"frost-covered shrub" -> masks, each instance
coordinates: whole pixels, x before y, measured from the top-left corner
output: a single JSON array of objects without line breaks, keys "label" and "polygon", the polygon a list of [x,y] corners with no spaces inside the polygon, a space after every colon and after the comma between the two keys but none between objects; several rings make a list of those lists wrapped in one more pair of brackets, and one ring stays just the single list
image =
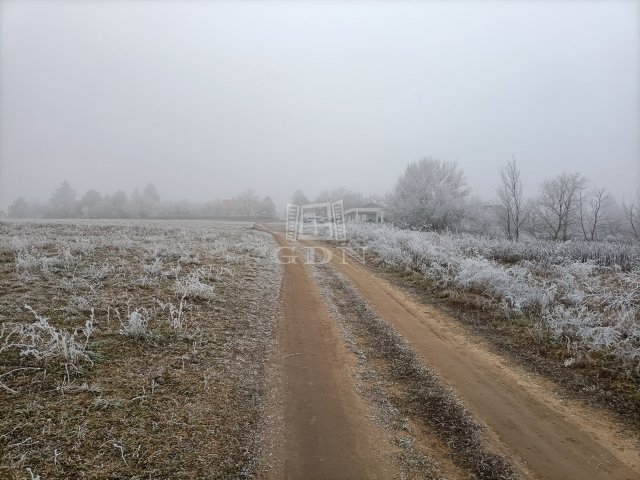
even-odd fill
[{"label": "frost-covered shrub", "polygon": [[186,253],[182,255],[181,255],[178,260],[181,265],[198,265],[201,263],[200,256],[196,253]]},{"label": "frost-covered shrub", "polygon": [[167,268],[167,269],[162,272],[162,276],[166,278],[177,278],[180,273],[181,269],[181,265],[175,265],[177,266]]},{"label": "frost-covered shrub", "polygon": [[497,299],[516,313],[521,313],[525,311],[534,312],[544,311],[554,298],[554,290],[535,284],[531,274],[526,268],[520,267],[502,268],[483,258],[465,258],[460,263],[455,278],[455,286],[465,291],[473,291],[484,294]]},{"label": "frost-covered shrub", "polygon": [[182,298],[194,298],[208,300],[215,298],[214,287],[211,285],[206,284],[201,281],[200,276],[196,273],[192,273],[183,278],[176,278],[175,283],[172,290]]},{"label": "frost-covered shrub", "polygon": [[148,275],[153,276],[158,275],[162,272],[163,264],[162,260],[158,257],[156,257],[153,263],[149,264],[144,264],[143,266],[143,270],[146,275]]},{"label": "frost-covered shrub", "polygon": [[605,242],[584,242],[580,241],[562,242],[543,241],[517,242],[467,234],[440,234],[433,232],[420,232],[397,229],[388,225],[351,224],[347,230],[348,238],[358,243],[370,244],[384,239],[388,240],[393,239],[397,246],[404,245],[403,250],[412,245],[428,242],[437,248],[446,250],[462,257],[472,257],[477,256],[505,263],[517,263],[524,260],[554,264],[580,263],[589,262],[598,266],[616,266],[627,271],[640,267],[640,246],[636,244]]},{"label": "frost-covered shrub", "polygon": [[248,254],[262,258],[266,258],[269,256],[272,249],[272,245],[269,240],[262,232],[248,231],[243,231],[228,248],[230,252],[238,254]]},{"label": "frost-covered shrub", "polygon": [[178,307],[177,307],[170,303],[169,310],[169,323],[172,329],[176,332],[182,332],[185,327],[184,311],[183,311],[185,304],[185,300],[186,299],[182,298],[179,303]]},{"label": "frost-covered shrub", "polygon": [[115,272],[115,267],[107,262],[105,262],[101,265],[91,264],[83,271],[82,276],[89,280],[96,281],[101,281],[107,278]]},{"label": "frost-covered shrub", "polygon": [[356,225],[348,229],[349,242],[365,247],[387,265],[421,273],[435,286],[482,295],[500,311],[508,316],[526,314],[539,319],[557,339],[588,351],[602,350],[636,366],[640,366],[640,266],[637,246],[602,242],[552,242],[518,243],[463,234],[443,234],[402,230],[386,225]]},{"label": "frost-covered shrub", "polygon": [[74,257],[69,247],[65,247],[61,252],[53,256],[48,256],[40,252],[34,251],[21,251],[16,254],[16,270],[19,272],[29,272],[40,271],[45,274],[62,270],[69,269],[77,263],[77,258]]},{"label": "frost-covered shrub", "polygon": [[49,319],[36,313],[29,305],[24,306],[35,316],[36,322],[29,324],[7,322],[3,323],[0,332],[0,353],[13,350],[18,351],[21,356],[31,357],[39,361],[58,360],[68,366],[76,366],[83,361],[89,361],[86,350],[89,339],[94,330],[94,315],[92,310],[90,318],[86,322],[84,327],[80,332],[57,329],[49,323]]},{"label": "frost-covered shrub", "polygon": [[73,308],[81,310],[85,310],[89,308],[90,308],[90,302],[87,298],[87,297],[79,295],[75,295],[70,298],[70,304]]},{"label": "frost-covered shrub", "polygon": [[149,320],[149,316],[147,310],[143,308],[142,309],[138,309],[128,312],[127,316],[124,322],[121,323],[120,333],[124,335],[135,337],[143,336],[147,333]]}]

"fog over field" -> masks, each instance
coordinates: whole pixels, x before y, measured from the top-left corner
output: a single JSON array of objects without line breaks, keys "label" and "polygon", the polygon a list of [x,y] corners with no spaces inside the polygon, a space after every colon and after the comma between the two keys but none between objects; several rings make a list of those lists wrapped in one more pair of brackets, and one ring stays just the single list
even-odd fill
[{"label": "fog over field", "polygon": [[639,3],[635,1],[577,2],[216,2],[16,1],[0,1],[0,210],[5,210],[17,196],[47,201],[56,186],[66,179],[80,194],[92,187],[106,194],[154,183],[164,199],[201,201],[229,197],[247,188],[272,197],[279,211],[298,187],[312,198],[322,189],[344,185],[368,195],[388,192],[408,163],[429,155],[459,163],[473,191],[487,199],[494,198],[498,167],[516,155],[527,195],[534,196],[541,181],[564,171],[578,171],[613,192],[618,200],[635,192],[640,182]]},{"label": "fog over field", "polygon": [[526,1],[0,0],[0,479],[212,479],[597,480],[640,478],[640,0]]}]

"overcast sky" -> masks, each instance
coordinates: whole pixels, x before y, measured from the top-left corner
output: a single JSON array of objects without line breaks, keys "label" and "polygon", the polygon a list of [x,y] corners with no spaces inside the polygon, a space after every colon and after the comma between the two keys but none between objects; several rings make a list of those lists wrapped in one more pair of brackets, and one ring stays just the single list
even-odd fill
[{"label": "overcast sky", "polygon": [[47,200],[55,186],[66,178],[80,194],[92,187],[106,193],[154,182],[163,198],[200,200],[229,197],[246,188],[274,197],[279,206],[299,187],[311,198],[321,190],[343,185],[366,194],[387,192],[408,162],[430,155],[459,162],[475,192],[493,198],[498,168],[514,154],[520,164],[528,195],[534,195],[542,179],[566,171],[579,171],[620,195],[633,192],[640,183],[640,100],[639,89],[640,1],[357,2],[318,2],[115,1],[0,0],[0,210],[19,195]]}]

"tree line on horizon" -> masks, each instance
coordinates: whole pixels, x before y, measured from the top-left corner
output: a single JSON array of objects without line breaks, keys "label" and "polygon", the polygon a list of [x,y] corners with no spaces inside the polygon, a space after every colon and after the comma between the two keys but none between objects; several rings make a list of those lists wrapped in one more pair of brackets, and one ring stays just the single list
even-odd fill
[{"label": "tree line on horizon", "polygon": [[[499,168],[495,202],[487,202],[473,196],[462,169],[454,162],[445,161],[432,157],[427,157],[422,160],[411,162],[396,182],[392,190],[383,198],[365,196],[358,192],[352,192],[344,187],[330,192],[324,191],[315,199],[314,203],[344,199],[344,209],[362,206],[366,202],[378,203],[385,208],[385,219],[401,228],[445,232],[464,232],[495,237],[502,236],[517,242],[523,236],[560,241],[577,240],[593,241],[600,240],[640,240],[640,190],[632,199],[623,199],[620,204],[608,189],[594,183],[579,173],[562,173],[546,180],[541,184],[536,196],[526,198],[520,172],[515,157]],[[301,190],[296,190],[291,199],[292,203],[300,205],[311,203]]]},{"label": "tree line on horizon", "polygon": [[[473,196],[462,169],[455,163],[430,157],[409,163],[392,188],[384,197],[367,196],[344,187],[320,192],[311,202],[300,189],[293,194],[291,202],[298,205],[343,200],[345,209],[360,207],[367,203],[377,203],[385,208],[385,219],[401,228],[454,232],[465,232],[496,237],[502,236],[517,242],[524,236],[562,241],[575,240],[640,240],[640,189],[631,199],[622,199],[620,204],[609,190],[592,182],[580,173],[561,173],[542,182],[536,195],[525,196],[521,175],[515,157],[499,168],[495,201],[487,202]],[[231,216],[276,219],[276,207],[270,196],[260,198],[251,190],[246,190],[229,199],[194,203],[186,200],[162,202],[156,187],[150,183],[141,192],[137,187],[129,197],[122,189],[108,196],[91,189],[78,198],[75,190],[65,181],[56,188],[48,202],[30,202],[21,196],[10,205],[8,214],[12,218],[177,218]]]},{"label": "tree line on horizon", "polygon": [[80,198],[68,181],[63,181],[54,191],[47,202],[28,201],[20,195],[8,208],[8,217],[17,219],[36,218],[88,218],[92,219],[107,218],[130,219],[208,217],[225,216],[271,218],[275,218],[275,205],[270,196],[260,198],[250,188],[229,199],[218,199],[200,203],[190,202],[185,199],[177,201],[162,201],[159,192],[152,183],[147,184],[141,192],[137,187],[129,197],[122,189],[112,194],[102,194],[94,189],[87,190]]}]

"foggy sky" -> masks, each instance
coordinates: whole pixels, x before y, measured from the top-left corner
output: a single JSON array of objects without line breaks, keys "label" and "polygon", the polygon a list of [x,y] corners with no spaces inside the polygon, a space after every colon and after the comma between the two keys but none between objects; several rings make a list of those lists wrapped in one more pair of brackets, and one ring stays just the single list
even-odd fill
[{"label": "foggy sky", "polygon": [[93,187],[105,194],[153,182],[164,199],[202,200],[229,197],[248,187],[274,198],[279,210],[297,187],[312,197],[322,189],[343,186],[368,194],[388,192],[408,162],[430,155],[459,162],[475,192],[489,198],[494,197],[498,166],[516,155],[528,195],[534,195],[542,179],[566,171],[580,171],[621,197],[640,185],[639,2],[550,2],[342,2],[82,1],[2,1],[0,10],[0,210],[19,195],[47,200],[55,186],[66,178],[80,194]]}]

